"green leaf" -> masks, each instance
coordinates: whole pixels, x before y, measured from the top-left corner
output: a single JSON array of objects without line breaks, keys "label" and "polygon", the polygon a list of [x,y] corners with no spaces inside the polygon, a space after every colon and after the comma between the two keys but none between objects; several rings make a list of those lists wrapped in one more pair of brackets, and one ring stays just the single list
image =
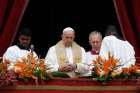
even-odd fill
[{"label": "green leaf", "polygon": [[53,72],[52,71],[52,76],[57,77],[70,77],[65,73],[57,71]]},{"label": "green leaf", "polygon": [[92,76],[93,78],[98,77],[96,73],[94,72],[92,72]]}]

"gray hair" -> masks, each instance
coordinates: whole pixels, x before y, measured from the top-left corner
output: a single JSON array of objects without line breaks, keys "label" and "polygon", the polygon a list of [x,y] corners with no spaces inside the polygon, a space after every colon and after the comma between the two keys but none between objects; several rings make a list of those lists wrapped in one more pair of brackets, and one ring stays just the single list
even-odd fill
[{"label": "gray hair", "polygon": [[92,31],[89,35],[89,41],[91,37],[95,35],[99,35],[102,40],[102,36],[101,32],[97,31]]}]

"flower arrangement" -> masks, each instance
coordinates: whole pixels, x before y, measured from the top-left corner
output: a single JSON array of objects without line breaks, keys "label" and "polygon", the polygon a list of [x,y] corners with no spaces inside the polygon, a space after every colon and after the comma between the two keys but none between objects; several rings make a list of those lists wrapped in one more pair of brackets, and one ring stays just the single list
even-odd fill
[{"label": "flower arrangement", "polygon": [[138,78],[140,75],[140,67],[136,65],[131,65],[131,67],[129,68],[123,68],[122,71],[119,76],[125,78]]},{"label": "flower arrangement", "polygon": [[48,78],[47,76],[46,69],[45,60],[43,59],[36,59],[34,58],[32,53],[30,53],[26,56],[28,57],[25,57],[20,60],[18,60],[14,66],[14,70],[19,79],[23,79],[24,81],[28,81],[32,79],[34,80],[38,80],[38,79],[42,80],[46,80]]},{"label": "flower arrangement", "polygon": [[11,63],[7,60],[3,61],[5,62],[0,62],[0,88],[3,87],[5,87],[10,86],[14,84],[16,80],[16,78],[15,74],[13,70],[9,70],[7,69],[9,64]]},{"label": "flower arrangement", "polygon": [[117,64],[119,64],[119,60],[114,58],[112,55],[111,57],[109,52],[108,56],[109,54],[109,58],[107,60],[102,58],[101,56],[98,56],[96,60],[93,61],[94,67],[95,65],[94,70],[92,74],[94,78],[98,81],[104,82],[109,81],[110,81],[112,77],[111,78],[111,74],[115,71],[113,70],[116,70],[119,65]]},{"label": "flower arrangement", "polygon": [[122,66],[120,65],[119,64],[119,59],[117,59],[114,57],[109,54],[111,53],[108,53],[109,57],[108,55],[108,59],[104,59],[100,56],[98,56],[96,60],[93,61],[94,68],[93,71],[92,75],[94,80],[101,82],[106,82],[110,81],[115,78],[124,78],[139,77],[140,75],[140,67],[139,67],[135,65],[130,66],[132,67],[126,68],[122,68],[122,70],[118,70],[118,67]]}]

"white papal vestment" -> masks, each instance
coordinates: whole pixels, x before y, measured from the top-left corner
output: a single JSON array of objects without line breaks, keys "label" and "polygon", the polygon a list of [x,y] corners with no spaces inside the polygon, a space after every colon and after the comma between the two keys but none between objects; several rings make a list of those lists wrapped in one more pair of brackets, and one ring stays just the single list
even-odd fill
[{"label": "white papal vestment", "polygon": [[119,65],[122,65],[117,69],[126,68],[130,67],[130,66],[135,64],[136,59],[135,58],[135,52],[133,47],[128,41],[124,41],[119,39],[112,35],[110,36],[108,36],[104,37],[103,41],[102,42],[100,53],[99,55],[107,59],[108,57],[108,52],[110,52],[112,56],[113,56],[118,59],[120,59],[120,61]]}]

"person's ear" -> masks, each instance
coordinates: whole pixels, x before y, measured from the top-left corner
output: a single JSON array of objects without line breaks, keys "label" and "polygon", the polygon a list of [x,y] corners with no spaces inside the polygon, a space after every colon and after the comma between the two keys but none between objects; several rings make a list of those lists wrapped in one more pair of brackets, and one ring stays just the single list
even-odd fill
[{"label": "person's ear", "polygon": [[89,39],[88,43],[89,41],[89,45],[91,45],[91,41]]},{"label": "person's ear", "polygon": [[75,38],[75,34],[73,37],[73,41]]},{"label": "person's ear", "polygon": [[18,41],[20,41],[20,36],[18,36]]}]

